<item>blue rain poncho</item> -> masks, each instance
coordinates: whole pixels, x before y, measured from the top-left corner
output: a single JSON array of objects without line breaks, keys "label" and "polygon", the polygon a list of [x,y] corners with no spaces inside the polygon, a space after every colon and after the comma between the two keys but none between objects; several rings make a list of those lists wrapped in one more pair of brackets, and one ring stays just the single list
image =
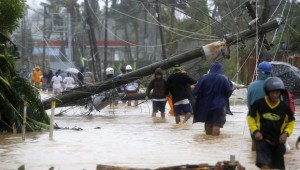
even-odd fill
[{"label": "blue rain poncho", "polygon": [[247,104],[248,108],[258,99],[263,98],[265,95],[264,88],[263,88],[265,80],[270,77],[271,77],[271,74],[264,74],[263,72],[259,71],[258,72],[258,80],[255,81],[249,84],[251,85],[248,86],[247,97]]},{"label": "blue rain poncho", "polygon": [[194,118],[194,123],[199,122],[206,122],[209,111],[214,111],[214,114],[220,114],[221,117],[224,112],[225,106],[229,99],[233,91],[232,84],[228,78],[222,73],[222,65],[218,62],[214,62],[211,67],[209,73],[201,77],[198,81],[193,91],[193,95],[197,96],[195,107]]}]

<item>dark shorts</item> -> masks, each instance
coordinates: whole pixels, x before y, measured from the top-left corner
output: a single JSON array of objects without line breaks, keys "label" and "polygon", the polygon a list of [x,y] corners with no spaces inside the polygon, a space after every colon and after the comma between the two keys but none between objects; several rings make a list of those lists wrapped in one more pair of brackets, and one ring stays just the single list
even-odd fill
[{"label": "dark shorts", "polygon": [[217,127],[223,128],[224,125],[226,121],[226,112],[225,114],[224,109],[219,109],[221,110],[211,110],[208,112],[207,121],[206,119],[205,123],[215,126],[219,126]]},{"label": "dark shorts", "polygon": [[152,101],[153,111],[153,112],[157,113],[156,112],[160,111],[161,113],[165,113],[165,109],[166,101]]},{"label": "dark shorts", "polygon": [[257,141],[255,142],[256,146],[256,155],[257,153],[256,162],[256,166],[260,168],[261,168],[262,165],[267,165],[272,169],[285,169],[284,156],[286,150],[284,144],[274,144],[274,145],[269,143],[264,140],[260,140],[262,141]]},{"label": "dark shorts", "polygon": [[174,105],[174,116],[178,116],[182,114],[185,114],[189,112],[192,112],[191,105],[189,104],[181,104],[177,105]]}]

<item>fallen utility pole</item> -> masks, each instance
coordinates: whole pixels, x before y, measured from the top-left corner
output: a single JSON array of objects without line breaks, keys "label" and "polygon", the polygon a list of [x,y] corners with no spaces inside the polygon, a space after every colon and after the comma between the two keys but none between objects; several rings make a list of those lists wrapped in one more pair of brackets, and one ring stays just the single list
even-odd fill
[{"label": "fallen utility pole", "polygon": [[[186,52],[170,58],[160,61],[139,69],[133,71],[123,75],[110,80],[98,83],[91,85],[87,85],[73,89],[70,91],[56,96],[43,101],[44,108],[46,110],[51,108],[51,102],[56,101],[58,107],[70,106],[72,104],[77,104],[81,102],[76,102],[90,97],[93,95],[98,94],[107,90],[115,88],[133,81],[145,76],[152,75],[155,69],[159,67],[164,70],[172,67],[176,63],[182,63],[194,59],[201,57],[209,61],[214,61],[220,59],[229,58],[229,46],[234,43],[240,41],[251,38],[256,36],[256,30],[252,30],[246,30],[241,32],[237,34],[228,34],[224,36],[224,39],[212,43],[191,51]],[[263,33],[271,31],[279,27],[283,22],[280,20],[274,20],[264,24],[259,27],[257,31],[259,33]],[[237,36],[240,39],[236,39]],[[83,105],[86,102],[82,102]]]}]

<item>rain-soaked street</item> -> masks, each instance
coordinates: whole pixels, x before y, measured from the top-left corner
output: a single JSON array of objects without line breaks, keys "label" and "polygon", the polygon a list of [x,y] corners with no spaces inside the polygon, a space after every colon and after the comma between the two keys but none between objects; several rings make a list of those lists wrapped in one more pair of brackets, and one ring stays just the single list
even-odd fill
[{"label": "rain-soaked street", "polygon": [[[107,107],[100,112],[94,113],[90,115],[83,115],[84,110],[78,108],[64,113],[63,116],[55,117],[54,122],[60,126],[68,129],[54,130],[53,141],[49,140],[49,133],[28,133],[24,142],[22,140],[22,134],[0,134],[0,170],[10,170],[15,169],[24,163],[27,170],[45,170],[52,166],[56,169],[65,170],[95,170],[97,164],[143,168],[156,168],[176,165],[209,163],[214,166],[216,162],[230,159],[230,155],[235,155],[236,160],[248,169],[258,169],[254,166],[255,152],[251,152],[251,142],[246,121],[246,116],[247,108],[244,100],[240,99],[231,99],[231,109],[235,115],[227,117],[227,121],[219,137],[205,136],[204,129],[202,123],[192,124],[191,118],[187,126],[175,126],[173,117],[167,115],[165,123],[151,120],[151,102],[149,101],[141,104],[137,107],[130,107],[120,103],[117,107],[111,108]],[[295,149],[295,143],[297,138],[300,134],[300,127],[299,123],[300,107],[297,105],[296,114],[296,126],[292,135],[289,139],[291,150],[285,155],[286,165],[286,169],[300,169],[300,150]],[[79,131],[70,129],[75,127],[83,129]],[[55,113],[59,113],[62,109],[58,108]]]}]

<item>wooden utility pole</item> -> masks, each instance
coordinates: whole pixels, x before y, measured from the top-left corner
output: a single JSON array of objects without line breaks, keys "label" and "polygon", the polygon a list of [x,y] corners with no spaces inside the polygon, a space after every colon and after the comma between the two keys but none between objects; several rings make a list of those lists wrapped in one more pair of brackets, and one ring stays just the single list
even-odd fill
[{"label": "wooden utility pole", "polygon": [[45,34],[46,30],[46,6],[47,5],[43,4],[44,8],[44,12],[43,27],[43,38],[42,36],[43,44],[43,49],[42,64],[42,72],[45,73],[45,57],[46,59],[45,54],[46,56],[45,50],[46,46],[45,48],[45,38],[46,34],[45,36],[46,32]]},{"label": "wooden utility pole", "polygon": [[[97,45],[95,35],[94,27],[91,14],[90,12],[90,8],[88,0],[85,0],[85,5],[87,16],[87,23],[89,26],[90,36],[89,36],[91,44],[90,43],[92,53],[93,53],[92,57],[96,56],[95,57],[96,61],[96,69],[95,67],[96,72],[94,72],[94,73],[97,78],[97,75],[99,79],[102,80],[102,75],[101,63],[99,55],[97,48]],[[97,79],[96,80],[97,82]]]},{"label": "wooden utility pole", "polygon": [[90,46],[91,50],[90,48],[90,54],[92,61],[91,65],[92,63],[92,72],[93,72],[95,76],[94,76],[96,83],[98,80],[98,76],[94,73],[96,73],[95,59],[93,53],[92,46],[93,42],[92,44],[92,40],[91,36],[92,38],[91,34],[92,36],[90,29],[90,28],[87,29],[89,41]]},{"label": "wooden utility pole", "polygon": [[104,69],[108,68],[107,67],[107,53],[108,47],[107,43],[108,39],[108,30],[107,32],[108,26],[108,0],[106,0],[105,5],[105,35],[104,50]]},{"label": "wooden utility pole", "polygon": [[156,9],[157,19],[159,26],[160,37],[161,41],[162,51],[162,59],[166,59],[167,58],[166,53],[165,45],[164,41],[164,37],[162,28],[161,24],[160,11],[158,3],[158,0],[156,0]]},{"label": "wooden utility pole", "polygon": [[147,31],[148,26],[147,24],[148,22],[147,17],[148,19],[148,14],[147,7],[145,7],[144,12],[144,22],[145,20],[144,25],[144,57],[147,58],[148,58],[148,47],[149,43],[147,42],[149,42],[148,29]]},{"label": "wooden utility pole", "polygon": [[68,43],[69,55],[68,62],[72,62],[71,63],[72,66],[74,62],[73,59],[73,53],[72,38],[72,30],[71,19],[71,15],[69,12],[67,16],[68,20],[67,18],[68,24],[67,28],[68,34],[67,32],[68,36]]},{"label": "wooden utility pole", "polygon": [[27,42],[26,35],[26,16],[27,6],[25,6],[25,14],[22,21],[21,25],[22,37],[21,35],[22,40],[21,57],[21,65],[24,66],[25,66],[25,62],[26,60],[29,64],[29,60],[27,58],[27,48],[25,47],[27,47],[26,43],[27,45],[26,40]]}]

